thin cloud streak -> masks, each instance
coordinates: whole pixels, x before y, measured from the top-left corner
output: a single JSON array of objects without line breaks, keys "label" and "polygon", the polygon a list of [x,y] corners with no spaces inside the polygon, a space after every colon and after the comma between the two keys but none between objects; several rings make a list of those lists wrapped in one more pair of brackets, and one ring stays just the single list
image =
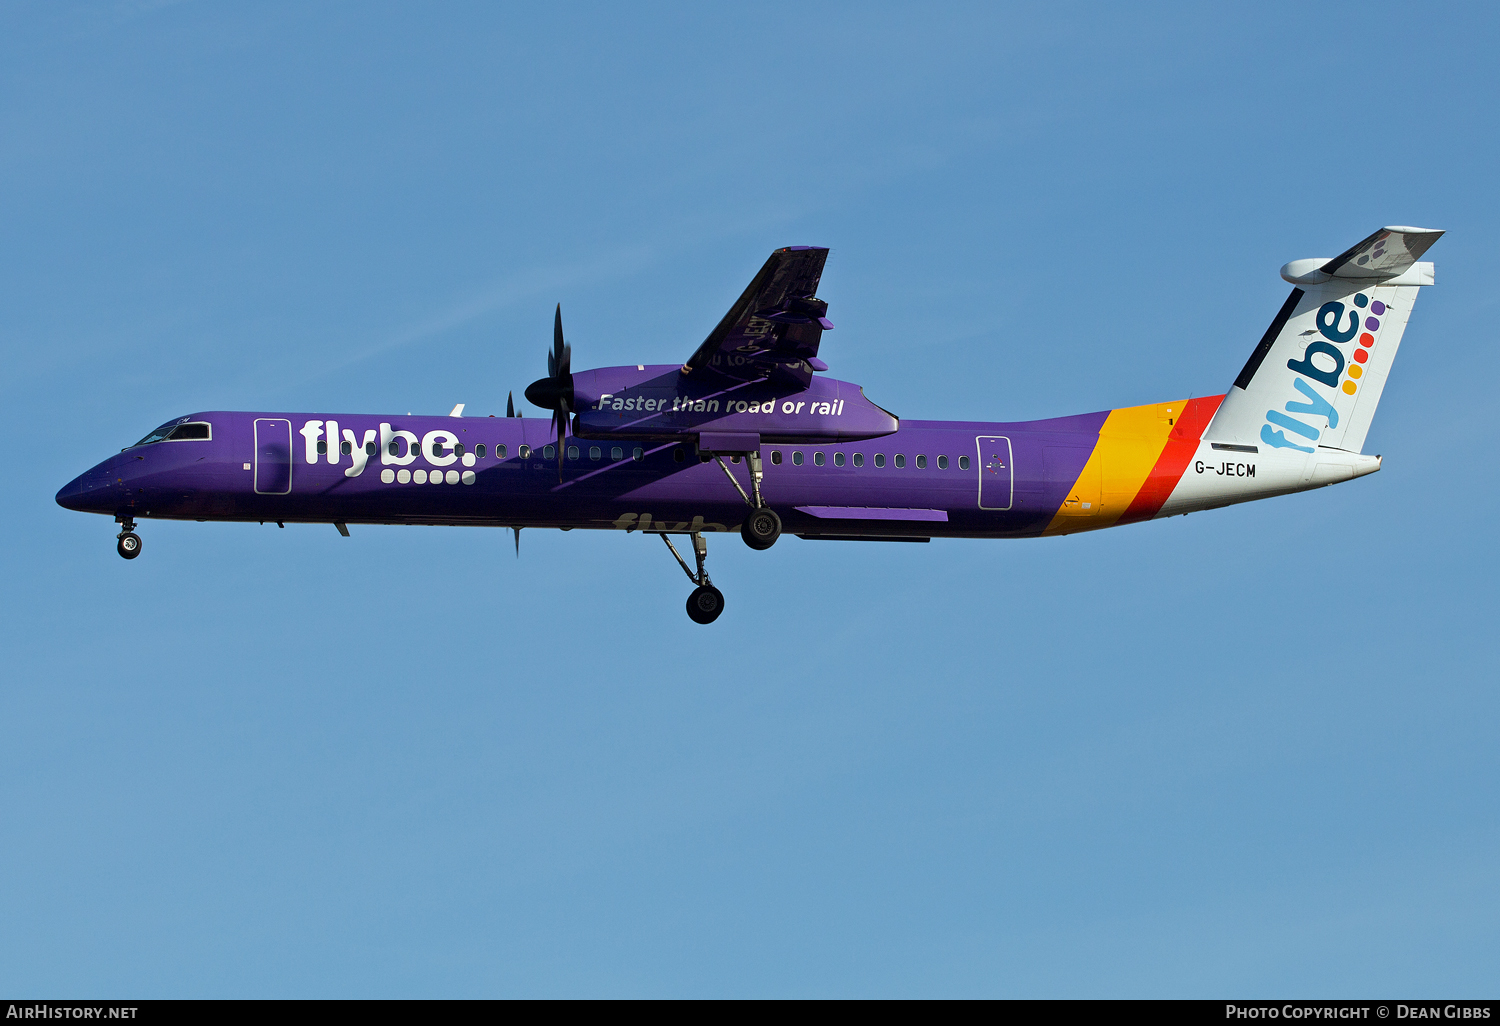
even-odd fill
[{"label": "thin cloud streak", "polygon": [[611,252],[596,259],[568,266],[532,269],[503,279],[418,321],[395,330],[384,340],[293,382],[297,387],[321,380],[376,357],[418,342],[441,336],[498,311],[549,292],[555,293],[582,284],[597,283],[640,271],[656,261],[656,249],[648,246],[635,246]]}]

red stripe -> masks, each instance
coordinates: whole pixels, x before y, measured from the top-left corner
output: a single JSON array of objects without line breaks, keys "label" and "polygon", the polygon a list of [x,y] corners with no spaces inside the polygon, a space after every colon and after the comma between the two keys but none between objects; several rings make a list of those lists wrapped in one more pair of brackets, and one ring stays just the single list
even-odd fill
[{"label": "red stripe", "polygon": [[1167,440],[1159,457],[1138,493],[1117,522],[1121,524],[1150,519],[1156,515],[1177,485],[1197,449],[1203,434],[1224,397],[1220,395],[1189,400]]}]

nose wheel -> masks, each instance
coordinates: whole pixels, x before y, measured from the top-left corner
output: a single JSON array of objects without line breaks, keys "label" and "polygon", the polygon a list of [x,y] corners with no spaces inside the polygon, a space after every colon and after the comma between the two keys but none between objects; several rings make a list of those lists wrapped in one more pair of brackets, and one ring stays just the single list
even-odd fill
[{"label": "nose wheel", "polygon": [[693,572],[664,532],[660,536],[688,577],[697,587],[689,596],[686,606],[688,615],[695,623],[708,624],[717,619],[724,609],[724,596],[711,582],[705,568],[707,551],[706,542],[701,533],[692,533],[691,538],[698,572]]},{"label": "nose wheel", "polygon": [[688,598],[686,607],[688,615],[694,622],[705,625],[713,622],[722,612],[724,604],[724,595],[713,585],[704,585],[695,589]]},{"label": "nose wheel", "polygon": [[125,518],[118,521],[122,526],[122,530],[117,536],[117,551],[122,558],[129,559],[134,559],[140,554],[142,543],[140,537],[134,533],[135,522],[130,518]]}]

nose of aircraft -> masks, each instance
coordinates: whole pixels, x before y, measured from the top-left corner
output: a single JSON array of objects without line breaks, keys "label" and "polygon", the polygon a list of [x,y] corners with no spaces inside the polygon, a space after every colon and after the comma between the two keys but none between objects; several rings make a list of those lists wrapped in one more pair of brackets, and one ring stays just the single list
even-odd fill
[{"label": "nose of aircraft", "polygon": [[75,478],[58,491],[55,498],[58,505],[71,510],[89,512],[109,512],[109,498],[104,487],[105,479],[97,467]]}]

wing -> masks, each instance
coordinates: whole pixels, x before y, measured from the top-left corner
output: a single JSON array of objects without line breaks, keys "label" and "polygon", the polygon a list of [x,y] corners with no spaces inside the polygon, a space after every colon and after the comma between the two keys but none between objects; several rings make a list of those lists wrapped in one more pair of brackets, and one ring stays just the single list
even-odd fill
[{"label": "wing", "polygon": [[822,332],[834,326],[826,317],[827,304],[815,296],[828,253],[827,248],[787,247],[774,252],[735,304],[683,367],[683,374],[709,370],[741,381],[773,377],[796,380],[805,389],[813,371],[825,368],[816,358]]}]

